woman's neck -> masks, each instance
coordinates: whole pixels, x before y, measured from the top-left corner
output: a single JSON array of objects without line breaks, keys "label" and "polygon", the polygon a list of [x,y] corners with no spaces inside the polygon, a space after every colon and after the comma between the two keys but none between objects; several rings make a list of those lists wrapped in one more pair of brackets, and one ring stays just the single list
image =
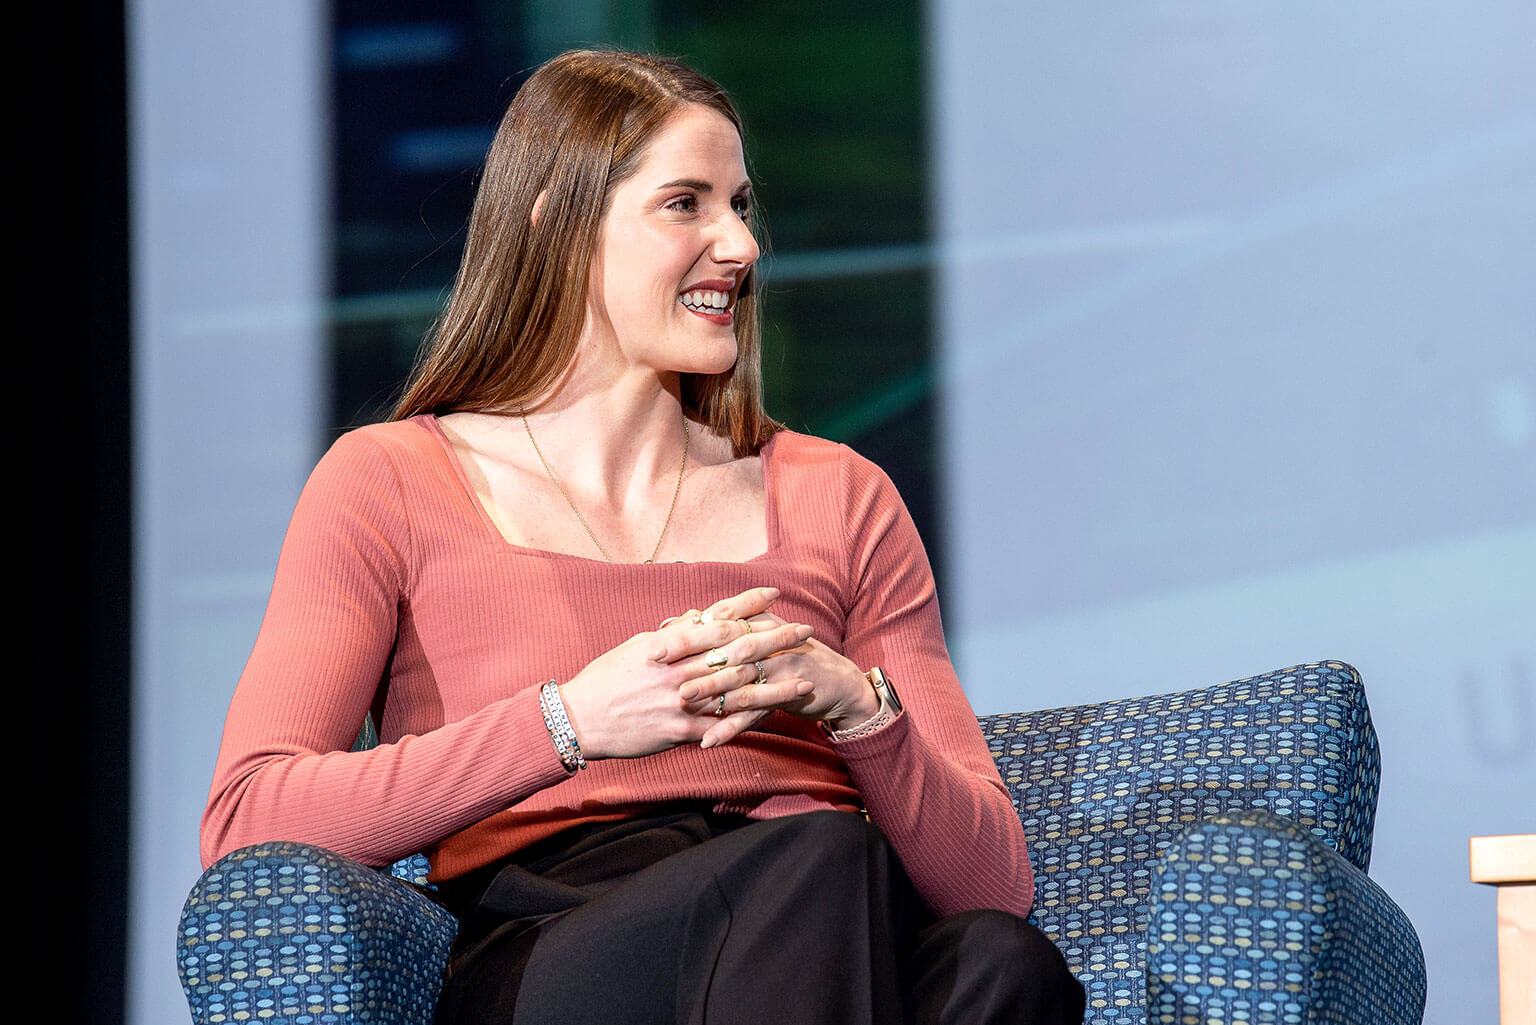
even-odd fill
[{"label": "woman's neck", "polygon": [[[650,375],[632,374],[593,387],[593,383],[567,378],[551,395],[525,406],[521,413],[538,450],[566,485],[587,493],[615,496],[677,478],[684,441],[682,408],[677,377],[665,381]],[[690,451],[690,461],[704,457],[704,445],[697,451]]]}]

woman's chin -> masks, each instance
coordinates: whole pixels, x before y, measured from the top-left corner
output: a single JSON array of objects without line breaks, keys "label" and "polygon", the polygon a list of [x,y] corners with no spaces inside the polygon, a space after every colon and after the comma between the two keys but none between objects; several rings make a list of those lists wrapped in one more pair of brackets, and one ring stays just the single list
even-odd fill
[{"label": "woman's chin", "polygon": [[694,365],[685,372],[706,376],[727,373],[734,367],[738,356],[737,348],[733,340],[729,347],[722,347],[717,351],[701,351]]}]

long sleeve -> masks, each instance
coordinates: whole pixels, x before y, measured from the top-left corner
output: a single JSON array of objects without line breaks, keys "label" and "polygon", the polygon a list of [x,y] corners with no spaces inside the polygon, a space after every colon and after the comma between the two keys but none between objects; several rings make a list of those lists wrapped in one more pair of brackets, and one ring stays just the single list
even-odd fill
[{"label": "long sleeve", "polygon": [[205,866],[227,851],[259,840],[288,839],[316,843],[370,864],[382,864],[416,851],[566,776],[542,723],[534,690],[522,690],[454,722],[362,752],[348,751],[396,656],[400,606],[409,599],[414,568],[409,517],[396,469],[387,454],[371,439],[356,432],[341,439],[316,467],[299,500],[284,542],[263,624],[232,700],[201,831],[201,853]]},{"label": "long sleeve", "polygon": [[[770,551],[747,562],[619,564],[509,545],[490,520],[433,417],[363,427],[339,440],[321,461],[300,497],[282,550],[266,615],[231,704],[200,836],[204,863],[251,842],[288,839],[317,844],[373,865],[425,850],[435,879],[452,878],[583,822],[622,818],[671,801],[709,800],[741,810],[865,806],[892,839],[935,909],[1028,906],[1029,880],[1023,837],[944,649],[930,569],[909,518],[884,473],[840,445],[783,431],[763,451]],[[882,734],[831,749],[814,725],[790,715],[774,716],[731,744],[708,750],[686,744],[645,758],[601,760],[572,775],[561,765],[538,711],[537,688],[548,679],[570,680],[597,656],[670,615],[767,583],[781,588],[780,614],[808,624],[862,667],[879,664],[893,674],[909,711]],[[372,711],[383,743],[369,752],[349,751],[364,715]]]},{"label": "long sleeve", "polygon": [[889,479],[876,466],[850,453],[843,462],[848,531],[845,541],[853,592],[842,653],[863,669],[877,664],[892,675],[906,711],[878,733],[836,745],[872,819],[889,837],[921,894],[937,914],[950,914],[974,908],[995,908],[1027,915],[1033,896],[1033,877],[1021,824],[951,665],[945,646],[931,569],[915,527]]}]

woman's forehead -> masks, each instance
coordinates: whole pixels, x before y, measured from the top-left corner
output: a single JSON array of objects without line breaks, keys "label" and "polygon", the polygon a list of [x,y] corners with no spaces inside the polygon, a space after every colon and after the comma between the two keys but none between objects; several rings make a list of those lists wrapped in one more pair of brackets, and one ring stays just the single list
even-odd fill
[{"label": "woman's forehead", "polygon": [[703,182],[717,188],[735,189],[748,183],[740,136],[734,124],[723,115],[707,107],[690,105],[671,115],[647,145],[637,169],[637,176],[647,188],[660,188],[676,182]]}]

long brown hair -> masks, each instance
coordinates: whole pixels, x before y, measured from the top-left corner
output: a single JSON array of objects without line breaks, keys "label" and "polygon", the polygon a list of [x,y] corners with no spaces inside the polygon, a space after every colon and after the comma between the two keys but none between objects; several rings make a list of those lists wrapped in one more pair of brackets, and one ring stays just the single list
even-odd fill
[{"label": "long brown hair", "polygon": [[[462,260],[448,302],[429,335],[392,416],[398,420],[425,412],[498,411],[517,407],[548,392],[572,361],[585,317],[590,266],[611,191],[635,172],[646,146],[672,114],[685,105],[698,104],[721,113],[742,133],[741,119],[723,90],[699,73],[671,59],[618,51],[571,51],[543,64],[520,88],[506,112],[489,151],[470,218]],[[741,281],[734,310],[738,357],[732,369],[720,375],[682,374],[681,393],[686,414],[731,439],[737,456],[753,454],[780,426],[763,411],[760,360],[761,338],[754,269]],[[541,193],[546,196],[536,218],[533,211]]]}]

